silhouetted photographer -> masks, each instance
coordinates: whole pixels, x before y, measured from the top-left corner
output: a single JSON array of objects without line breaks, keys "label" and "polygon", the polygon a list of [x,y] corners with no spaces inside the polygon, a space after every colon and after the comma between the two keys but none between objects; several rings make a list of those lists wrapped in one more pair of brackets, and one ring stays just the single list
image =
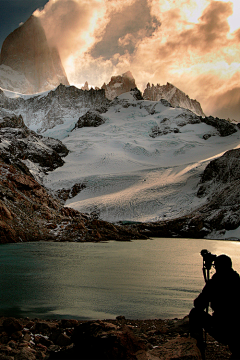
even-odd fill
[{"label": "silhouetted photographer", "polygon": [[[189,316],[190,326],[190,332],[191,336],[197,339],[197,343],[204,359],[205,357],[205,344],[203,336],[203,329],[220,342],[228,345],[232,355],[230,359],[240,359],[240,277],[238,273],[232,269],[232,263],[231,258],[226,255],[221,255],[217,256],[212,254],[205,249],[200,252],[203,257],[203,271],[206,284],[200,294],[194,301],[194,307],[190,312]],[[213,264],[215,268],[216,272],[209,280],[209,272]],[[212,316],[208,312],[209,304],[213,311]]]}]

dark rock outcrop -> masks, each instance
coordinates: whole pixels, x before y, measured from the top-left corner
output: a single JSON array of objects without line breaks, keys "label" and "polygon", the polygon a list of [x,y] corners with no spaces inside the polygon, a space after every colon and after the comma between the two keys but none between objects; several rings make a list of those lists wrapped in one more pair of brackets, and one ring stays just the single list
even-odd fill
[{"label": "dark rock outcrop", "polygon": [[76,124],[74,130],[75,128],[90,127],[97,127],[105,123],[106,119],[103,118],[97,111],[93,111],[89,110],[87,113],[80,117],[77,123]]},{"label": "dark rock outcrop", "polygon": [[[59,54],[57,49],[49,47],[43,27],[42,27],[40,19],[32,15],[25,23],[11,33],[5,40],[2,46],[0,61],[0,65],[6,65],[20,74],[23,74],[30,84],[30,88],[25,90],[26,93],[35,93],[51,89],[62,83],[62,84],[69,85]],[[13,88],[9,89],[15,91],[22,91],[15,88],[13,83]]]},{"label": "dark rock outcrop", "polygon": [[178,133],[181,131],[177,128],[170,128],[170,126],[165,126],[160,128],[160,127],[156,125],[156,126],[153,127],[151,133],[149,135],[150,137],[155,138],[159,136],[166,135],[170,133]]},{"label": "dark rock outcrop", "polygon": [[86,185],[83,183],[76,183],[69,189],[60,189],[56,191],[58,197],[61,199],[65,201],[74,197],[78,194],[84,189],[86,188]]},{"label": "dark rock outcrop", "polygon": [[134,88],[130,90],[130,91],[135,99],[138,100],[144,100],[144,99],[141,92],[140,91],[137,87]]},{"label": "dark rock outcrop", "polygon": [[[206,117],[198,116],[190,111],[186,110],[186,111],[180,114],[176,119],[177,119],[176,123],[177,127],[173,127],[169,126],[171,122],[170,122],[168,118],[164,118],[160,123],[160,124],[153,127],[151,132],[149,135],[154,138],[158,136],[165,135],[169,133],[177,133],[181,132],[181,128],[189,124],[199,124],[202,122],[215,128],[215,131],[210,131],[202,136],[204,140],[208,140],[212,136],[217,134],[223,137],[225,136],[229,136],[238,131],[238,127],[226,120],[212,117],[213,116]],[[163,98],[159,101],[163,102]],[[154,110],[153,111],[154,114]]]},{"label": "dark rock outcrop", "polygon": [[229,183],[240,179],[240,149],[234,149],[228,151],[222,156],[216,159],[211,161],[207,166],[202,175],[201,180],[201,184],[206,183],[213,180],[216,184]]},{"label": "dark rock outcrop", "polygon": [[231,135],[236,132],[237,132],[237,126],[231,123],[227,120],[223,119],[215,118],[211,116],[207,117],[200,117],[201,121],[207,124],[208,125],[215,127],[218,131],[221,137],[222,136],[227,136]]},{"label": "dark rock outcrop", "polygon": [[50,171],[64,164],[62,157],[67,155],[69,151],[61,141],[50,138],[46,138],[40,135],[38,135],[33,131],[29,130],[24,123],[22,117],[13,115],[11,116],[0,118],[0,143],[1,153],[5,158],[9,155],[9,158],[14,157],[19,160],[19,159],[24,160],[28,159],[32,162],[40,165],[44,171]]}]

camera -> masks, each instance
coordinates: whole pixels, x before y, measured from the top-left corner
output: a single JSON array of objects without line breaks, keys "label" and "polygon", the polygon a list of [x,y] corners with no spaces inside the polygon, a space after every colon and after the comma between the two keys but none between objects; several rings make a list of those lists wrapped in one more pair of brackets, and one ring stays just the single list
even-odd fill
[{"label": "camera", "polygon": [[212,266],[213,263],[217,257],[217,255],[213,254],[207,250],[205,249],[204,248],[201,252],[201,255],[203,258],[204,265],[207,270],[210,270]]}]

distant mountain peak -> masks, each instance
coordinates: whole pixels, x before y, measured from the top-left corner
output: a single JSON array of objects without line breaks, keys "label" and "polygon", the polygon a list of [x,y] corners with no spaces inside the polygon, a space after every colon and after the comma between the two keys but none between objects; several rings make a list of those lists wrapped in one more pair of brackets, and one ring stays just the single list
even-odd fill
[{"label": "distant mountain peak", "polygon": [[132,71],[128,71],[123,74],[122,75],[123,78],[127,78],[126,77],[130,79],[133,79],[135,81],[133,76],[131,72]]},{"label": "distant mountain peak", "polygon": [[[0,65],[4,65],[19,73],[20,76],[24,75],[28,84],[27,89],[24,91],[30,93],[35,93],[51,89],[62,83],[66,85],[69,85],[65,71],[62,65],[58,50],[49,46],[45,33],[41,23],[40,19],[32,15],[25,23],[10,33],[3,43],[0,58]],[[9,90],[22,91],[14,86],[14,82],[9,87],[9,82],[6,82],[6,86],[1,83],[1,86]]]},{"label": "distant mountain peak", "polygon": [[152,84],[152,86],[148,83],[145,90],[144,91],[143,96],[145,100],[158,101],[162,99],[164,99],[168,101],[173,107],[179,106],[190,110],[196,114],[200,116],[205,116],[200,104],[197,100],[190,99],[190,97],[183,92],[172,84],[168,82],[167,83],[166,85],[162,85],[158,84],[156,86]]},{"label": "distant mountain peak", "polygon": [[89,91],[89,88],[87,80],[84,85],[84,86],[81,87],[82,90],[86,90]]},{"label": "distant mountain peak", "polygon": [[104,83],[102,87],[105,91],[105,93],[106,97],[110,100],[112,100],[116,97],[124,93],[128,92],[132,89],[137,88],[134,77],[130,71],[128,71],[122,74],[123,75],[112,76],[110,82],[107,84]]}]

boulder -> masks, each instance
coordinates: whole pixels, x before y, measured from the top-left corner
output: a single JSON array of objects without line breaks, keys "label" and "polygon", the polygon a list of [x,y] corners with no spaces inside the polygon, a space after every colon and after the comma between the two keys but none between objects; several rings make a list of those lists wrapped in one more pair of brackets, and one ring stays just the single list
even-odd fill
[{"label": "boulder", "polygon": [[103,118],[99,113],[95,111],[89,110],[86,114],[79,118],[79,119],[74,128],[91,127],[97,127],[105,123],[106,119]]},{"label": "boulder", "polygon": [[195,339],[182,337],[177,337],[175,338],[170,340],[166,343],[162,345],[158,346],[153,350],[150,351],[150,354],[155,356],[159,359],[164,360],[171,360],[175,359],[180,360],[201,360],[202,358],[200,351],[197,346],[196,341]]},{"label": "boulder", "polygon": [[13,334],[14,333],[22,330],[23,328],[23,327],[19,321],[17,319],[13,318],[8,318],[4,320],[3,325],[4,330],[9,334]]},{"label": "boulder", "polygon": [[35,357],[36,352],[32,349],[28,348],[23,348],[14,358],[14,360],[36,360],[36,355]]},{"label": "boulder", "polygon": [[63,333],[61,333],[58,337],[55,342],[55,344],[61,347],[65,347],[71,344],[72,342],[71,338],[65,334]]}]

